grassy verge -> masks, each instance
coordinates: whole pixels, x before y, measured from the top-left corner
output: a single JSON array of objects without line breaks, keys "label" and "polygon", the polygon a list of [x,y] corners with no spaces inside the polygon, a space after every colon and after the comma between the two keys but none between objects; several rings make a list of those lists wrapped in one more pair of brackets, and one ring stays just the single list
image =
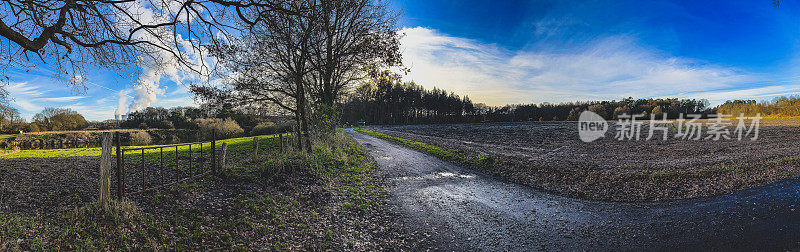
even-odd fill
[{"label": "grassy verge", "polygon": [[483,170],[494,167],[499,164],[491,157],[479,154],[474,154],[465,152],[458,150],[449,149],[431,145],[424,143],[409,140],[397,137],[387,135],[382,133],[360,128],[356,128],[355,131],[365,134],[383,139],[406,146],[410,148],[430,154],[442,159],[462,165]]},{"label": "grassy verge", "polygon": [[230,163],[216,176],[208,176],[196,181],[141,196],[119,204],[107,212],[93,203],[53,217],[45,217],[21,213],[0,215],[0,250],[217,250],[369,250],[402,249],[406,246],[392,218],[383,211],[385,191],[373,172],[374,163],[359,145],[340,134],[318,142],[311,153],[279,152],[275,142],[264,141],[261,155],[252,156],[250,141],[229,139]]}]

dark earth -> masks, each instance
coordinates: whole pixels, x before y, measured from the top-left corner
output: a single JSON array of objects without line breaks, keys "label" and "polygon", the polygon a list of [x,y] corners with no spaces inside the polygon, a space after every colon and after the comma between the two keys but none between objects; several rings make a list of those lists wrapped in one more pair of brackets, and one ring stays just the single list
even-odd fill
[{"label": "dark earth", "polygon": [[[509,181],[530,186],[537,189],[573,197],[626,202],[670,200],[718,195],[800,176],[800,144],[800,124],[793,120],[762,120],[758,140],[751,141],[752,134],[740,141],[733,139],[716,141],[708,140],[686,140],[673,138],[675,131],[670,131],[668,140],[662,140],[658,131],[650,141],[644,140],[648,133],[648,127],[643,127],[640,141],[620,140],[615,139],[615,123],[612,122],[605,138],[589,143],[580,141],[577,122],[536,122],[449,124],[393,126],[370,126],[372,130],[389,135],[468,153],[487,155],[498,160],[500,165],[482,171]],[[733,133],[736,121],[728,130]]]},{"label": "dark earth", "polygon": [[[523,185],[503,181],[370,136],[347,131],[374,156],[388,182],[391,205],[413,229],[428,237],[432,249],[445,250],[619,250],[661,249],[666,250],[689,249],[740,250],[790,250],[800,248],[800,211],[797,207],[800,197],[800,180],[794,179],[719,196],[661,202],[628,203],[596,201],[566,197],[539,191]],[[484,139],[495,138],[475,134]]]}]

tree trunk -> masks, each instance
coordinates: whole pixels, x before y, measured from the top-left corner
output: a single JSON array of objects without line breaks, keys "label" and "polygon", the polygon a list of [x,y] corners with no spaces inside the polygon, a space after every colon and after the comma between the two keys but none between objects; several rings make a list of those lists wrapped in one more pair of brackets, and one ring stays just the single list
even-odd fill
[{"label": "tree trunk", "polygon": [[[305,95],[305,91],[303,81],[299,75],[295,80],[296,87],[297,93],[297,108],[299,119],[300,126],[298,138],[299,148],[309,153],[311,152],[311,145],[309,133],[309,128],[307,112],[307,101]],[[303,147],[303,141],[305,142]]]},{"label": "tree trunk", "polygon": [[[296,120],[296,124],[294,128],[293,137],[290,137],[290,141],[289,139],[288,142],[292,142],[292,140],[295,140],[295,145],[296,145],[298,149],[302,149],[301,132],[301,122],[302,118],[301,113],[299,109],[300,107],[299,102],[298,103],[295,113]],[[299,101],[299,97],[297,100]]]}]

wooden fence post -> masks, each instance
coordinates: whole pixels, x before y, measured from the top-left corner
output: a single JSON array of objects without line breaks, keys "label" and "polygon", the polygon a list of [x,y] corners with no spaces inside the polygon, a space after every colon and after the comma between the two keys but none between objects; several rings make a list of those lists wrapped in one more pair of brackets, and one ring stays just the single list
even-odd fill
[{"label": "wooden fence post", "polygon": [[284,146],[283,133],[281,133],[280,132],[279,137],[280,145],[279,143],[280,148],[281,149],[279,149],[281,153],[284,151]]},{"label": "wooden fence post", "polygon": [[216,153],[215,143],[216,141],[216,130],[212,128],[212,132],[211,151],[212,171],[213,174],[216,174],[217,170]]},{"label": "wooden fence post", "polygon": [[189,174],[189,177],[193,177],[194,176],[193,165],[193,156],[192,149],[192,145],[191,143],[187,146],[189,146],[188,150],[189,154],[189,166],[188,170]]},{"label": "wooden fence post", "polygon": [[121,154],[121,141],[119,132],[115,132],[116,157],[116,162],[117,184],[117,200],[122,200],[124,193],[124,187],[123,166],[123,162]]},{"label": "wooden fence post", "polygon": [[102,136],[101,160],[100,162],[99,201],[104,210],[108,211],[111,199],[110,192],[110,171],[112,163],[112,145],[111,136],[110,132],[105,132]]},{"label": "wooden fence post", "polygon": [[259,139],[258,137],[254,137],[253,139],[254,151],[254,157],[258,155],[259,149],[259,145],[258,141]]},{"label": "wooden fence post", "polygon": [[221,165],[220,167],[224,169],[225,164],[226,160],[227,143],[225,142],[222,143],[221,158]]}]

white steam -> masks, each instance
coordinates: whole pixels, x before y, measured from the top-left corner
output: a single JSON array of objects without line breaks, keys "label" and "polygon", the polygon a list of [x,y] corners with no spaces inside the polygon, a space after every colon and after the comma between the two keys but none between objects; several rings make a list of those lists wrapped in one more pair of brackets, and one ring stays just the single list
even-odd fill
[{"label": "white steam", "polygon": [[119,91],[119,97],[118,106],[116,110],[115,115],[117,119],[121,118],[120,116],[129,112],[127,111],[123,111],[124,107],[127,102],[128,95],[127,94],[128,92],[124,90],[120,90],[122,91]]},{"label": "white steam", "polygon": [[[157,102],[159,96],[164,94],[165,90],[161,86],[161,80],[165,77],[179,85],[185,81],[198,79],[203,77],[185,66],[171,53],[157,48],[153,53],[140,57],[138,65],[142,69],[138,80],[138,84],[133,87],[133,99],[127,107],[127,113],[143,109]],[[140,40],[145,40],[176,51],[180,49],[183,54],[184,60],[197,67],[203,63],[202,54],[193,47],[190,41],[186,40],[178,33],[176,37],[170,27],[150,32],[137,32],[134,36]],[[151,2],[139,0],[125,5],[126,8],[137,14],[137,19],[143,24],[153,24],[169,22],[172,17],[163,13],[176,13],[181,5],[178,1],[169,2],[169,5],[153,6]],[[127,101],[126,97],[120,95],[120,104],[116,113],[122,113],[122,107]],[[126,30],[139,24],[131,22],[129,27],[123,26],[119,27]],[[186,20],[185,16],[177,20]],[[195,19],[189,16],[189,22]],[[185,15],[186,11],[183,11],[181,15]]]}]

